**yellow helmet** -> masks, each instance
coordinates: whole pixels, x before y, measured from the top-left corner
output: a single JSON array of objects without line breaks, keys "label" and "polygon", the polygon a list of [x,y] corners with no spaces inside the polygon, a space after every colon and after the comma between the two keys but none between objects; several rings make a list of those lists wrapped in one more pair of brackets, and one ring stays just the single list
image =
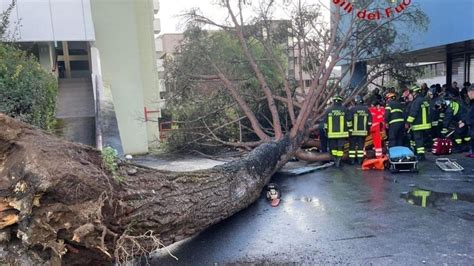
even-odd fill
[{"label": "yellow helmet", "polygon": [[412,85],[411,91],[414,92],[420,92],[421,90],[421,88],[419,86],[415,85],[413,87]]},{"label": "yellow helmet", "polygon": [[335,102],[342,102],[343,100],[343,98],[338,95],[335,95],[332,97],[332,101]]}]

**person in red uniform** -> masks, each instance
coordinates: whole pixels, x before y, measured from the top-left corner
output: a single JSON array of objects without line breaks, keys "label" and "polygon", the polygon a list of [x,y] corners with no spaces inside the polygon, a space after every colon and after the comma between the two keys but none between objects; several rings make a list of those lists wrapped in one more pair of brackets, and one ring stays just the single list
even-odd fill
[{"label": "person in red uniform", "polygon": [[371,108],[369,108],[369,112],[371,113],[372,119],[371,133],[373,141],[374,148],[377,159],[378,158],[382,157],[383,154],[382,149],[382,131],[384,130],[385,126],[384,124],[385,120],[385,108],[383,107],[381,102],[377,100],[373,100]]}]

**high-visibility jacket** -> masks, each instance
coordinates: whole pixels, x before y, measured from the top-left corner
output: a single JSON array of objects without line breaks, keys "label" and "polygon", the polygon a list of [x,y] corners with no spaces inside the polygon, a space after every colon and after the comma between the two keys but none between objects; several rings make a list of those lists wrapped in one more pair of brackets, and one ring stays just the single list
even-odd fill
[{"label": "high-visibility jacket", "polygon": [[445,113],[445,118],[443,122],[443,128],[448,128],[450,123],[452,122],[457,123],[460,121],[467,121],[466,116],[468,112],[466,107],[462,104],[459,103],[455,101],[451,101],[449,105],[447,107]]},{"label": "high-visibility jacket", "polygon": [[430,114],[432,127],[436,127],[440,125],[440,121],[442,126],[443,123],[444,115],[444,112],[440,110],[435,108],[435,105],[436,103],[439,99],[439,97],[435,97],[429,101],[430,105]]},{"label": "high-visibility jacket", "polygon": [[372,117],[367,106],[360,104],[357,105],[352,107],[349,111],[349,131],[351,132],[350,136],[367,136],[371,125],[372,123]]},{"label": "high-visibility jacket", "polygon": [[339,103],[336,103],[326,111],[325,118],[325,127],[327,134],[328,139],[347,138],[349,135],[348,128],[349,122],[348,116],[348,112],[347,108],[343,106]]},{"label": "high-visibility jacket", "polygon": [[408,118],[407,118],[406,122],[412,125],[412,130],[415,131],[426,130],[431,129],[431,121],[429,104],[423,96],[417,95],[410,106]]},{"label": "high-visibility jacket", "polygon": [[403,105],[397,101],[393,100],[391,101],[390,101],[385,109],[385,122],[390,128],[390,125],[398,123],[403,123],[405,122]]}]

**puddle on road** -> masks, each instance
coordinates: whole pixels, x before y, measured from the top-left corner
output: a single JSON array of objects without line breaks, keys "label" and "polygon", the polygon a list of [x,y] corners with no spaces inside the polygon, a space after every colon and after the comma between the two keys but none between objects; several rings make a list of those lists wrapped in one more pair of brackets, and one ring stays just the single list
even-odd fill
[{"label": "puddle on road", "polygon": [[[461,207],[457,211],[456,208],[448,208],[450,212],[461,218],[468,220],[474,221],[474,194],[458,193],[453,193],[439,192],[418,188],[417,188],[409,192],[405,192],[401,193],[400,197],[406,200],[410,204],[419,206],[423,207],[427,207],[434,208],[441,211],[446,211],[446,206],[449,205],[455,206],[458,205]],[[466,204],[468,206],[466,209]]]},{"label": "puddle on road", "polygon": [[292,203],[297,201],[309,204],[311,206],[319,209],[323,211],[325,211],[325,207],[324,206],[321,202],[320,199],[315,197],[301,196],[302,197],[289,198],[285,200],[289,203]]}]

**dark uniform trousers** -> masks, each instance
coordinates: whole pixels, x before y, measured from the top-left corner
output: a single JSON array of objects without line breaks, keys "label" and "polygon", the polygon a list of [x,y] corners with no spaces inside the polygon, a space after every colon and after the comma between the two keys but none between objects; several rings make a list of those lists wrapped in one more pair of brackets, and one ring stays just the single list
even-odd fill
[{"label": "dark uniform trousers", "polygon": [[357,157],[358,159],[362,159],[364,156],[364,149],[366,137],[364,136],[351,136],[350,139],[349,157],[350,159],[354,159]]},{"label": "dark uniform trousers", "polygon": [[421,95],[417,95],[410,106],[409,115],[406,121],[412,124],[411,132],[412,130],[412,138],[411,145],[418,156],[424,156],[420,158],[424,158],[425,152],[425,138],[431,130],[431,125],[429,109],[429,105],[425,99]]},{"label": "dark uniform trousers", "polygon": [[389,125],[388,136],[388,146],[391,147],[400,146],[404,146],[405,125],[405,123],[403,122],[398,122]]},{"label": "dark uniform trousers", "polygon": [[412,135],[413,139],[412,145],[416,152],[416,154],[425,154],[425,150],[424,145],[425,137],[426,133],[425,130],[419,130],[417,131],[412,131]]},{"label": "dark uniform trousers", "polygon": [[342,158],[344,154],[344,146],[346,142],[346,138],[328,138],[328,145],[332,155],[333,156],[336,158]]}]

